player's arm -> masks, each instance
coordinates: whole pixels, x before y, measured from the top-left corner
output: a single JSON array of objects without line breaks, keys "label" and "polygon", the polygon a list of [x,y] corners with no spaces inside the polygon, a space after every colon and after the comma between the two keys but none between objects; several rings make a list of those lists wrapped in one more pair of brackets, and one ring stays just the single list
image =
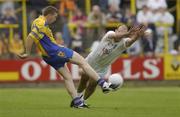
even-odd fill
[{"label": "player's arm", "polygon": [[128,37],[130,33],[129,32],[126,32],[122,33],[116,33],[114,36],[114,40],[117,41],[118,41],[123,38]]},{"label": "player's arm", "polygon": [[130,30],[129,38],[127,39],[125,43],[126,47],[129,47],[130,46],[141,37],[143,36],[146,29],[146,26],[142,25],[138,25],[140,26],[134,27],[131,29]]},{"label": "player's arm", "polygon": [[23,54],[18,55],[21,59],[25,59],[26,58],[30,55],[32,46],[35,40],[36,41],[37,41],[43,37],[45,33],[46,35],[47,31],[44,24],[46,22],[40,22],[36,23],[36,24],[32,26],[32,29],[28,36],[26,40],[25,47],[25,53]]},{"label": "player's arm", "polygon": [[32,46],[34,42],[33,38],[29,35],[31,34],[29,34],[26,40],[25,45],[25,52],[22,54],[17,55],[22,59],[23,59],[27,58],[30,54],[31,52]]},{"label": "player's arm", "polygon": [[130,32],[122,32],[118,33],[113,33],[109,34],[109,36],[112,40],[113,38],[115,42],[116,40],[116,42],[121,40],[122,38],[127,37],[129,36]]},{"label": "player's arm", "polygon": [[131,36],[133,37],[129,37],[126,41],[125,43],[126,47],[127,47],[131,46],[134,42],[138,40],[138,37],[136,36]]}]

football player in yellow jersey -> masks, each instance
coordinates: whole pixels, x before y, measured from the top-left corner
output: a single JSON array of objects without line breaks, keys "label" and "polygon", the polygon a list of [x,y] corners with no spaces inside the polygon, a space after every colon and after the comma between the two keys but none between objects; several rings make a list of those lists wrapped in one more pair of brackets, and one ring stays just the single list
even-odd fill
[{"label": "football player in yellow jersey", "polygon": [[58,15],[58,12],[56,8],[52,6],[46,6],[42,11],[42,15],[33,21],[31,31],[27,37],[25,47],[26,49],[25,53],[18,55],[21,59],[23,59],[27,58],[30,54],[33,43],[35,43],[38,47],[42,54],[42,57],[45,62],[55,68],[57,72],[63,76],[65,84],[65,86],[69,94],[72,98],[71,107],[79,108],[83,108],[86,107],[85,103],[78,96],[73,82],[72,77],[67,67],[66,63],[68,62],[73,63],[79,65],[89,77],[94,79],[97,83],[102,88],[103,92],[110,91],[108,90],[113,90],[113,85],[110,83],[108,83],[99,76],[98,75],[90,66],[85,60],[84,58],[77,53],[70,49],[57,45],[50,28],[49,29],[49,24],[52,24],[56,19]]}]

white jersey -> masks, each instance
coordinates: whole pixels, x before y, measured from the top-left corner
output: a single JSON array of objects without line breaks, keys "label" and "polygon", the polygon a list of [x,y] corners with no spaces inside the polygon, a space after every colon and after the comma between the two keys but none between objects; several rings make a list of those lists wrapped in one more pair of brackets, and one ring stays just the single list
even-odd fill
[{"label": "white jersey", "polygon": [[87,61],[97,73],[101,76],[105,75],[106,74],[109,67],[120,55],[127,47],[126,47],[125,43],[127,39],[128,38],[122,38],[119,42],[115,42],[114,39],[113,39],[109,36],[113,34],[111,33],[115,33],[114,31],[110,31],[105,34],[105,35],[102,39],[98,47],[91,52],[87,57],[86,59]]}]

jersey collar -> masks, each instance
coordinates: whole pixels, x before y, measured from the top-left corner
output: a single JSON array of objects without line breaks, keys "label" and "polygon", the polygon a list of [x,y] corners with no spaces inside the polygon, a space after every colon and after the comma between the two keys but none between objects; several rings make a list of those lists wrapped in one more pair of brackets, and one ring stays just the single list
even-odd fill
[{"label": "jersey collar", "polygon": [[48,26],[48,24],[45,17],[42,15],[39,16],[45,21],[45,26]]}]

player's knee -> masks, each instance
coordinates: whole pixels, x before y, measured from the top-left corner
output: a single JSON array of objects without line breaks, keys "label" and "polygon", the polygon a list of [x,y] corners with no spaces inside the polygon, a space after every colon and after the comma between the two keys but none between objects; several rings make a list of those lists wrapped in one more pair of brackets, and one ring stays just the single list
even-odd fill
[{"label": "player's knee", "polygon": [[87,62],[86,61],[82,61],[79,65],[80,67],[84,69],[84,68],[88,68],[89,67]]}]

